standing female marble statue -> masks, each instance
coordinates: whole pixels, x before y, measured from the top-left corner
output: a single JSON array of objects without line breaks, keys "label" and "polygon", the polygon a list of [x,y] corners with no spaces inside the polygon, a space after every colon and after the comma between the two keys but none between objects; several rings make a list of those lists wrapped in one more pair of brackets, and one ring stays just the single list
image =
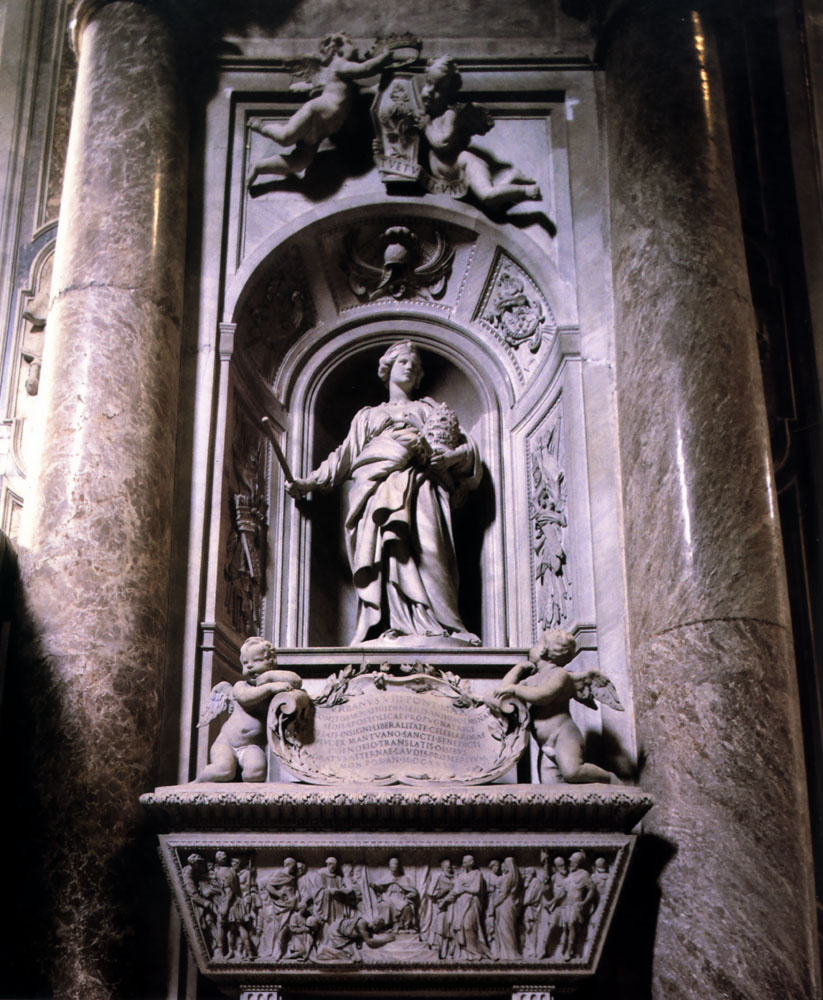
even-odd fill
[{"label": "standing female marble statue", "polygon": [[288,482],[285,489],[296,499],[315,489],[328,490],[349,481],[345,527],[347,549],[359,606],[353,646],[375,638],[404,645],[479,644],[480,640],[463,626],[457,607],[457,569],[449,505],[459,502],[481,479],[481,466],[475,444],[462,432],[452,409],[427,397],[416,400],[411,398],[423,375],[419,352],[409,340],[392,345],[379,360],[378,375],[389,387],[389,401],[358,411],[343,442],[309,477]]}]

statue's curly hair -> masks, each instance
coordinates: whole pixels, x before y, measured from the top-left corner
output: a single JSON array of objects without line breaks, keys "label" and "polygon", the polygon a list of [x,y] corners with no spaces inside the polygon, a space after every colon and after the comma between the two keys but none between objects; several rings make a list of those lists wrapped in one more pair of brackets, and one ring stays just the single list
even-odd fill
[{"label": "statue's curly hair", "polygon": [[462,86],[462,77],[454,60],[449,56],[441,56],[429,59],[426,66],[425,75],[439,78],[445,83],[448,96],[453,97]]},{"label": "statue's curly hair", "polygon": [[576,641],[573,635],[567,631],[560,629],[545,629],[537,643],[530,652],[530,660],[545,659],[562,666],[572,660],[577,651]]},{"label": "statue's curly hair", "polygon": [[245,640],[240,649],[240,656],[242,657],[245,651],[247,653],[256,648],[265,648],[269,662],[276,662],[276,651],[271,642],[259,636],[252,636]]},{"label": "statue's curly hair", "polygon": [[402,353],[410,353],[416,361],[417,377],[413,388],[418,388],[424,374],[420,355],[417,347],[411,340],[404,340],[394,344],[386,350],[379,360],[378,365],[378,376],[384,383],[388,383],[390,373],[393,364]]},{"label": "statue's curly hair", "polygon": [[334,55],[338,53],[345,43],[352,43],[350,38],[345,32],[339,32],[328,35],[319,42],[318,48],[323,64],[326,65],[330,62]]}]

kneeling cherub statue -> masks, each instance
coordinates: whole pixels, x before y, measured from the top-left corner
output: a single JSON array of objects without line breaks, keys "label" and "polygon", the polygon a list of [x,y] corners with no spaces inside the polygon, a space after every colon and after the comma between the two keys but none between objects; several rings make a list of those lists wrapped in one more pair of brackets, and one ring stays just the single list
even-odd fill
[{"label": "kneeling cherub statue", "polygon": [[291,692],[294,696],[295,709],[298,714],[307,710],[310,704],[309,696],[302,689],[302,679],[292,671],[275,669],[276,651],[271,642],[259,637],[251,637],[244,642],[240,650],[240,660],[244,679],[233,683],[224,680],[215,686],[198,722],[199,727],[205,726],[225,712],[230,712],[209,752],[209,764],[197,775],[196,782],[228,782],[234,780],[239,766],[242,781],[259,781],[266,780],[266,714],[273,695]]},{"label": "kneeling cherub statue", "polygon": [[564,668],[577,653],[575,638],[568,632],[558,629],[546,629],[537,645],[530,650],[528,661],[517,664],[508,672],[495,692],[496,697],[515,697],[527,704],[531,711],[532,730],[540,751],[540,783],[550,783],[548,769],[544,769],[546,758],[553,758],[562,781],[572,783],[600,782],[622,784],[617,775],[598,766],[584,761],[584,738],[569,711],[572,698],[593,709],[597,700],[620,712],[624,710],[613,683],[597,669],[575,674]]}]

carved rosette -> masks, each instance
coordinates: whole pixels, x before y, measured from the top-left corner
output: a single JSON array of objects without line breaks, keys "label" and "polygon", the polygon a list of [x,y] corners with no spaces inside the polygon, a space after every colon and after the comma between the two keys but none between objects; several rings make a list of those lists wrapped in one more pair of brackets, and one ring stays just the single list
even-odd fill
[{"label": "carved rosette", "polygon": [[162,857],[200,972],[225,981],[246,971],[275,972],[283,979],[320,975],[331,965],[346,970],[453,976],[479,972],[501,978],[536,974],[547,984],[594,972],[635,841],[629,834],[546,833],[439,835],[282,834],[190,834],[161,835]]},{"label": "carved rosette", "polygon": [[262,608],[266,585],[266,570],[268,546],[267,493],[267,450],[263,438],[236,406],[238,420],[233,441],[229,499],[231,526],[227,539],[223,573],[225,582],[224,608],[234,629],[242,635],[260,635],[262,628]]},{"label": "carved rosette", "polygon": [[531,554],[533,577],[536,633],[548,628],[560,628],[570,619],[572,606],[572,587],[569,572],[566,539],[568,529],[567,512],[567,488],[565,475],[562,436],[562,412],[558,403],[552,414],[548,428],[529,442]]},{"label": "carved rosette", "polygon": [[371,784],[487,783],[503,775],[515,765],[526,747],[528,736],[528,713],[517,699],[485,702],[472,694],[468,682],[449,672],[420,662],[400,665],[352,665],[330,677],[322,694],[312,700],[312,712],[302,715],[300,723],[283,723],[281,707],[275,698],[269,711],[269,748],[288,769],[307,782],[332,784],[365,781]]}]

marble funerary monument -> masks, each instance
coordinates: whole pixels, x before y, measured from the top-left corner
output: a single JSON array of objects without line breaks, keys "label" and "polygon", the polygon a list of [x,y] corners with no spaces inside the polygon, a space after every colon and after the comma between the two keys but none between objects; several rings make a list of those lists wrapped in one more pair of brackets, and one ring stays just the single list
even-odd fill
[{"label": "marble funerary monument", "polygon": [[[31,257],[17,380],[34,402],[16,419],[21,498],[4,525],[18,534],[33,661],[57,685],[59,710],[42,694],[42,754],[66,773],[46,812],[62,828],[46,882],[62,927],[52,943],[54,996],[117,997],[117,957],[128,944],[123,858],[148,887],[141,911],[166,956],[128,986],[188,998],[429,997],[810,999],[818,995],[808,814],[782,553],[728,128],[715,104],[720,87],[710,18],[670,3],[567,4],[480,0],[437,12],[422,2],[385,10],[372,3],[237,3],[231,12],[178,2],[80,0],[53,23],[69,32],[76,69],[58,225]],[[675,168],[687,153],[695,177]]]}]

